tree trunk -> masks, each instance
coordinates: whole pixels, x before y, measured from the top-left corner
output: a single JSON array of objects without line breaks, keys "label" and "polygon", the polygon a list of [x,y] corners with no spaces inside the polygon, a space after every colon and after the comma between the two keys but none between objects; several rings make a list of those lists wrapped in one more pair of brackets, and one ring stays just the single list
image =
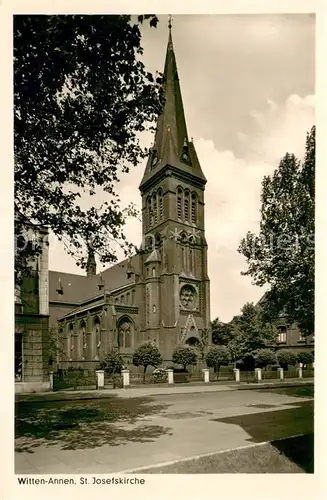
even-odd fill
[{"label": "tree trunk", "polygon": [[144,366],[143,380],[143,384],[145,384],[145,378],[147,366]]}]

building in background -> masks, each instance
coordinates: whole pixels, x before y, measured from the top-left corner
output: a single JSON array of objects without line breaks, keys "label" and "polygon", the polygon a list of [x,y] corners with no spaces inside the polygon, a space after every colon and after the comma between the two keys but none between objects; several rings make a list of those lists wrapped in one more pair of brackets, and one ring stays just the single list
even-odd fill
[{"label": "building in background", "polygon": [[30,276],[24,278],[21,286],[16,288],[15,301],[15,392],[24,392],[49,388],[49,315],[48,270],[48,229],[37,228],[30,226],[25,237],[26,244],[30,243],[36,238],[42,245],[42,253],[34,259],[32,265],[33,269]]}]

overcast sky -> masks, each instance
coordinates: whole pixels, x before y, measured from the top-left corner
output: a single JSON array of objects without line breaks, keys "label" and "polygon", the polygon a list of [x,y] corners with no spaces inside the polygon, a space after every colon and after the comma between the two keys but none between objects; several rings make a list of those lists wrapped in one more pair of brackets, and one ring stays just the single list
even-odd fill
[{"label": "overcast sky", "polygon": [[[211,318],[219,317],[222,321],[229,321],[247,301],[257,301],[264,291],[252,285],[250,279],[239,274],[246,269],[245,259],[237,253],[238,241],[250,230],[257,230],[259,221],[260,191],[263,176],[273,171],[281,157],[288,151],[303,157],[306,133],[315,122],[314,111],[314,86],[315,20],[312,15],[218,15],[174,16],[172,33],[180,80],[189,136],[193,138],[202,167],[208,181],[205,194],[206,212],[206,234],[209,247],[209,275],[211,282]],[[163,70],[168,33],[166,17],[161,17],[157,29],[151,29],[146,25],[142,28],[144,53],[143,59],[150,71]],[[123,204],[133,201],[140,208],[140,198],[138,187],[145,166],[144,162],[123,178],[118,188]],[[49,269],[67,272],[82,273],[57,241],[51,240]],[[141,243],[141,223],[133,220],[126,227],[126,235],[135,244]],[[150,146],[151,138],[145,135],[144,143]]]}]

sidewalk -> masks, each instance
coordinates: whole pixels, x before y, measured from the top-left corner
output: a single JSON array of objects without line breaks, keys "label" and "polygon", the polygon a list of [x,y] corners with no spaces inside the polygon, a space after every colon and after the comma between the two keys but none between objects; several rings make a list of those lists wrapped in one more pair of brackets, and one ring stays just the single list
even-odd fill
[{"label": "sidewalk", "polygon": [[192,385],[191,383],[163,387],[147,386],[133,387],[126,389],[115,389],[85,390],[67,391],[49,392],[30,394],[16,394],[15,402],[42,401],[82,400],[92,399],[114,397],[130,398],[185,394],[207,393],[246,390],[256,390],[268,388],[276,388],[293,387],[305,385],[314,385],[314,378],[299,379],[297,378],[282,381],[278,380],[271,380],[259,383],[250,383],[242,382],[238,383],[231,381],[224,384],[217,383],[201,384]]}]

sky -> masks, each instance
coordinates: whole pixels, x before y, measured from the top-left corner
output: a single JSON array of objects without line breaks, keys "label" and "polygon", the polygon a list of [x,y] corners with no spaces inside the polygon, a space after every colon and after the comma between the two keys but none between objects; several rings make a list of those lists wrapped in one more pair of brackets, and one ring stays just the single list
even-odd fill
[{"label": "sky", "polygon": [[[211,319],[218,317],[226,322],[232,319],[246,302],[258,302],[265,289],[253,286],[250,278],[240,275],[246,268],[245,258],[236,252],[239,243],[248,230],[257,231],[260,219],[260,193],[263,176],[272,173],[287,151],[303,158],[306,134],[315,122],[315,17],[308,14],[248,15],[174,15],[172,33],[189,136],[193,139],[203,171],[208,181],[205,193],[205,224],[208,247],[208,262],[211,285]],[[150,71],[163,71],[168,34],[167,16],[160,16],[156,30],[145,24],[142,29],[143,61]],[[127,175],[123,175],[117,190],[124,206],[133,201],[139,209],[141,204],[138,188],[145,166],[144,161]],[[82,272],[56,239],[50,238],[49,269],[78,274]],[[125,232],[129,240],[138,245],[141,241],[141,221],[129,220]],[[142,138],[143,144],[150,146],[152,137],[146,133]],[[122,251],[117,247],[117,255],[123,259]]]}]

